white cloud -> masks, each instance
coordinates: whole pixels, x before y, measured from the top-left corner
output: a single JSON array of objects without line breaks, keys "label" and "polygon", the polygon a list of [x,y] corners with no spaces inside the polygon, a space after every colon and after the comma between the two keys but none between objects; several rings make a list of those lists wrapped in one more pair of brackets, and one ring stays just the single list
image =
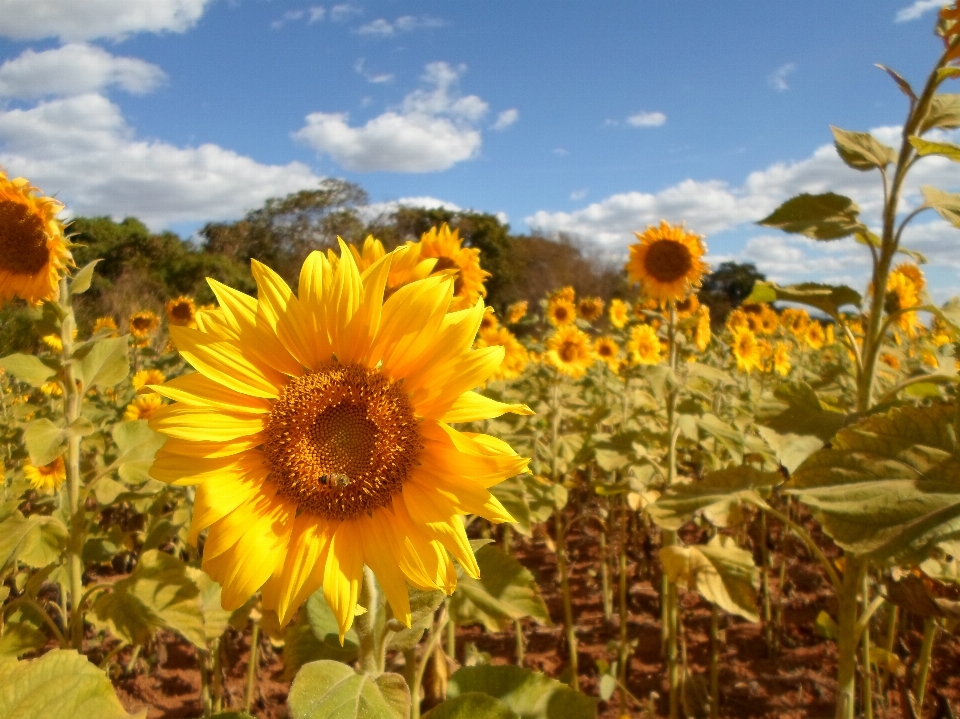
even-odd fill
[{"label": "white cloud", "polygon": [[320,179],[303,164],[267,165],[213,144],[182,148],[162,141],[139,139],[123,117],[119,108],[101,95],[91,94],[43,102],[32,108],[0,111],[0,164],[14,175],[23,175],[50,194],[56,194],[74,214],[136,216],[156,230],[174,223],[233,219],[262,204],[265,199],[316,186]]},{"label": "white cloud", "polygon": [[97,38],[121,39],[138,32],[184,32],[195,25],[211,0],[0,0],[0,35],[16,40],[33,40],[57,36],[63,41],[91,40]]},{"label": "white cloud", "polygon": [[375,84],[380,84],[390,82],[394,79],[394,75],[391,73],[374,73],[368,70],[365,65],[365,58],[360,57],[357,61],[354,66],[355,71],[364,77],[369,82]]},{"label": "white cloud", "polygon": [[492,126],[492,129],[497,130],[503,130],[514,124],[519,118],[519,111],[514,108],[510,108],[501,112]]},{"label": "white cloud", "polygon": [[357,32],[362,35],[378,37],[388,37],[416,30],[442,27],[446,24],[443,20],[426,16],[418,17],[407,15],[399,17],[392,23],[382,18],[377,19],[358,28]]},{"label": "white cloud", "polygon": [[323,20],[326,15],[326,9],[322,6],[315,6],[308,8],[308,24],[313,24]]},{"label": "white cloud", "polygon": [[315,112],[307,116],[306,125],[293,135],[320,152],[328,154],[333,160],[346,169],[356,171],[429,172],[444,170],[459,162],[475,157],[481,146],[481,135],[475,126],[488,110],[488,104],[475,95],[461,97],[457,88],[459,78],[465,67],[452,68],[444,61],[428,64],[421,79],[427,87],[413,91],[405,97],[400,107],[373,118],[361,126],[350,126],[348,113]]},{"label": "white cloud", "polygon": [[569,155],[569,151],[562,147],[558,147],[553,149],[553,154],[562,157]]},{"label": "white cloud", "polygon": [[789,89],[788,78],[796,69],[796,64],[791,62],[780,66],[769,76],[768,81],[771,87],[778,91],[785,91]]},{"label": "white cloud", "polygon": [[279,29],[289,22],[294,22],[306,17],[306,10],[293,10],[286,12],[278,19],[271,22],[271,29]]},{"label": "white cloud", "polygon": [[588,193],[587,188],[582,188],[571,192],[570,197],[571,200],[578,201],[586,197]]},{"label": "white cloud", "polygon": [[153,90],[167,78],[162,70],[157,66],[136,58],[115,56],[98,47],[82,43],[71,43],[55,49],[39,52],[27,49],[19,56],[0,64],[0,97],[12,97],[26,99],[50,96],[65,96],[97,92],[112,85],[135,94],[144,94]]},{"label": "white cloud", "polygon": [[408,197],[390,201],[370,204],[357,208],[357,212],[363,222],[369,223],[384,219],[402,207],[408,207],[430,209],[443,209],[453,212],[458,212],[463,209],[454,203],[428,196]]},{"label": "white cloud", "polygon": [[663,112],[640,112],[628,117],[626,123],[633,127],[658,127],[664,125],[668,117]]},{"label": "white cloud", "polygon": [[333,6],[330,11],[330,19],[335,22],[343,22],[356,15],[362,14],[362,10],[358,7],[350,3],[346,3]]},{"label": "white cloud", "polygon": [[947,0],[916,0],[911,5],[899,10],[895,17],[894,22],[901,23],[918,19],[931,10],[938,10],[942,7],[948,4]]}]

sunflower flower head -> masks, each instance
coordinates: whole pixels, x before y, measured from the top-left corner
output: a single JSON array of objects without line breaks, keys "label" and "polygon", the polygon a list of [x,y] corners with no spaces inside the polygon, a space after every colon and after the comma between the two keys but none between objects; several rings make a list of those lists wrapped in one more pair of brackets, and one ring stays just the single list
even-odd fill
[{"label": "sunflower flower head", "polygon": [[575,303],[576,296],[575,289],[571,286],[565,286],[552,293],[549,298],[550,300],[561,299],[565,300],[571,303]]},{"label": "sunflower flower head", "polygon": [[783,310],[781,317],[781,321],[784,327],[798,339],[804,337],[810,322],[809,314],[804,309],[788,308]]},{"label": "sunflower flower head", "polygon": [[810,322],[804,335],[804,340],[809,347],[815,350],[822,349],[826,341],[826,336],[823,325],[818,321],[815,320]]},{"label": "sunflower flower head", "polygon": [[698,351],[703,352],[707,349],[712,337],[709,307],[702,305],[699,309],[696,323],[694,327],[693,340]]},{"label": "sunflower flower head", "polygon": [[23,466],[24,476],[35,490],[44,494],[50,494],[59,489],[66,477],[65,463],[61,455],[48,465],[35,466],[28,461]]},{"label": "sunflower flower head", "polygon": [[123,417],[123,421],[146,420],[153,416],[163,405],[163,399],[160,395],[154,394],[146,394],[135,398],[126,408]]},{"label": "sunflower flower head", "polygon": [[507,328],[495,326],[485,329],[481,328],[475,346],[479,348],[499,346],[504,348],[504,358],[497,370],[491,378],[495,380],[510,380],[520,376],[526,368],[529,361],[529,352]]},{"label": "sunflower flower head", "polygon": [[[887,282],[887,290],[885,300],[885,311],[890,314],[898,313],[894,324],[909,338],[916,337],[923,324],[915,308],[919,307],[921,303],[920,292],[911,270],[901,271],[899,268],[890,273]],[[908,264],[899,267],[912,267]],[[918,273],[919,269],[912,265]],[[920,282],[924,281],[920,274]]]},{"label": "sunflower flower head", "polygon": [[547,319],[554,327],[561,327],[573,324],[576,318],[576,309],[573,301],[561,296],[556,296],[550,299],[547,308]]},{"label": "sunflower flower head", "polygon": [[131,384],[135,390],[139,390],[145,386],[155,384],[162,384],[166,379],[164,373],[157,369],[139,370],[134,374],[131,380]]},{"label": "sunflower flower head", "polygon": [[[596,359],[589,336],[572,324],[566,324],[560,326],[557,330],[546,342],[546,361],[562,374],[575,378],[583,376]],[[568,303],[572,308],[572,303]]]},{"label": "sunflower flower head", "polygon": [[181,295],[175,299],[168,301],[165,306],[165,310],[168,323],[177,326],[185,326],[192,327],[196,325],[196,306],[193,298]]},{"label": "sunflower flower head", "polygon": [[596,339],[594,345],[594,351],[596,356],[600,361],[605,363],[612,372],[617,373],[620,367],[620,349],[615,339],[609,336],[603,336]]},{"label": "sunflower flower head", "polygon": [[759,344],[755,335],[751,330],[745,327],[739,327],[733,331],[732,344],[732,350],[739,370],[748,373],[761,368],[762,361]]},{"label": "sunflower flower head", "polygon": [[604,307],[604,301],[598,297],[581,298],[577,305],[577,313],[579,317],[588,322],[592,322],[602,316]]},{"label": "sunflower flower head", "polygon": [[486,330],[494,330],[499,326],[499,322],[492,307],[487,306],[482,317],[479,330],[482,332]]},{"label": "sunflower flower head", "polygon": [[495,374],[505,355],[503,346],[472,347],[485,309],[482,301],[448,314],[457,278],[446,272],[404,285],[383,300],[394,254],[390,252],[361,273],[351,252],[342,244],[336,266],[321,252],[312,252],[303,264],[296,293],[266,265],[251,263],[259,295],[253,298],[210,279],[220,309],[206,313],[199,328],[171,327],[171,335],[182,357],[197,370],[152,389],[176,401],[154,412],[149,426],[168,437],[149,471],[156,480],[197,487],[189,541],[207,530],[201,566],[222,588],[222,605],[232,611],[260,589],[263,604],[286,624],[306,598],[320,588],[338,623],[341,640],[353,621],[366,564],[376,576],[396,619],[409,626],[412,619],[408,587],[452,593],[458,581],[454,558],[469,576],[478,577],[479,569],[465,531],[462,515],[475,514],[496,523],[514,520],[487,488],[524,471],[528,461],[495,437],[457,430],[453,424],[493,418],[508,412],[532,414],[524,405],[503,404],[472,391]]},{"label": "sunflower flower head", "polygon": [[691,293],[676,303],[677,317],[683,319],[690,317],[696,314],[700,308],[700,304],[696,294]]},{"label": "sunflower flower head", "polygon": [[654,328],[646,324],[640,324],[633,327],[626,348],[631,360],[634,364],[649,365],[659,364],[663,360],[660,340]]},{"label": "sunflower flower head", "polygon": [[39,389],[45,395],[55,397],[59,397],[63,395],[63,387],[59,381],[50,381],[41,385]]},{"label": "sunflower flower head", "polygon": [[133,314],[129,317],[128,322],[130,333],[137,339],[145,339],[152,335],[157,329],[159,325],[159,319],[157,315],[149,311],[141,311]]},{"label": "sunflower flower head", "polygon": [[74,263],[64,232],[63,224],[55,218],[63,209],[63,205],[55,199],[43,195],[24,178],[11,179],[0,169],[0,305],[17,296],[34,306],[46,300],[59,301],[59,280]]},{"label": "sunflower flower head", "polygon": [[435,227],[422,235],[419,243],[421,259],[436,259],[432,274],[448,274],[454,278],[454,297],[451,304],[451,311],[472,308],[481,297],[486,297],[485,280],[491,276],[489,272],[482,269],[480,263],[480,252],[478,248],[463,247],[463,239],[459,237],[459,229],[451,230],[445,222],[439,229]]},{"label": "sunflower flower head", "polygon": [[734,332],[738,329],[743,328],[749,328],[749,319],[747,314],[743,310],[738,308],[730,312],[726,321],[726,327],[730,332]]},{"label": "sunflower flower head", "polygon": [[662,220],[659,227],[650,226],[642,233],[636,233],[638,242],[630,246],[630,257],[626,265],[628,276],[631,281],[640,283],[642,291],[646,297],[657,300],[662,306],[671,301],[679,301],[685,298],[693,288],[698,287],[707,268],[701,259],[705,251],[701,236],[686,232],[683,225],[673,226]]},{"label": "sunflower flower head", "polygon": [[613,299],[610,303],[608,311],[608,317],[611,325],[618,329],[624,328],[629,320],[629,315],[630,309],[628,304],[619,299]]},{"label": "sunflower flower head", "polygon": [[117,335],[118,328],[115,320],[111,317],[107,316],[99,317],[95,320],[91,334],[94,335],[104,331],[107,335],[112,337]]},{"label": "sunflower flower head", "polygon": [[57,354],[61,353],[63,350],[62,340],[60,335],[53,333],[41,336],[41,341],[53,352]]},{"label": "sunflower flower head", "polygon": [[515,324],[521,321],[528,313],[528,301],[520,301],[510,305],[507,310],[507,324]]},{"label": "sunflower flower head", "polygon": [[780,376],[787,376],[792,368],[789,351],[789,346],[784,342],[777,342],[773,354],[773,368]]}]

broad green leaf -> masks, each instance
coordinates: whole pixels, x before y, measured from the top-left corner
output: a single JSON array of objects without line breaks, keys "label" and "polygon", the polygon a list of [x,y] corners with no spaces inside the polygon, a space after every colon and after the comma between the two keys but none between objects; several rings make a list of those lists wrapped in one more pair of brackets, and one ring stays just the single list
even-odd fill
[{"label": "broad green leaf", "polygon": [[523,482],[518,478],[511,478],[488,489],[493,494],[516,521],[510,528],[527,537],[531,537],[531,521],[530,508],[526,496]]},{"label": "broad green leaf", "polygon": [[723,421],[713,413],[706,413],[696,421],[699,429],[717,439],[727,450],[736,463],[742,462],[744,450],[744,435],[739,430]]},{"label": "broad green leaf", "polygon": [[[394,635],[390,640],[388,648],[403,651],[417,646],[425,631],[431,626],[435,612],[443,602],[445,595],[440,591],[425,591],[410,589],[411,626],[402,630]],[[392,609],[389,615],[392,616]]]},{"label": "broad green leaf", "polygon": [[457,588],[450,600],[450,616],[457,625],[481,624],[490,632],[502,631],[516,620],[525,617],[532,617],[540,624],[549,626],[551,622],[548,611],[541,596],[534,575],[514,558],[492,545],[487,545],[477,551],[476,556],[481,575],[479,579],[464,577],[458,581]]},{"label": "broad green leaf", "polygon": [[687,547],[676,545],[665,547],[660,550],[660,556],[664,571],[671,581],[697,591],[708,601],[728,612],[755,622],[760,620],[756,610],[757,591],[759,587],[759,571],[756,567],[751,553],[738,547],[732,537],[717,535],[706,545]]},{"label": "broad green leaf", "polygon": [[396,680],[403,684],[403,679],[397,675],[383,674],[375,680],[369,676],[355,673],[353,669],[336,661],[322,660],[303,665],[294,680],[288,696],[291,719],[407,719],[409,712],[410,694],[406,694],[406,711],[397,699],[399,686]]},{"label": "broad green leaf", "polygon": [[795,381],[781,383],[774,392],[777,402],[764,403],[757,415],[756,421],[782,434],[811,435],[828,442],[847,421],[847,415],[824,408],[810,384]]},{"label": "broad green leaf", "polygon": [[519,719],[518,715],[509,709],[504,703],[489,695],[477,692],[468,692],[443,702],[425,714],[421,719]]},{"label": "broad green leaf", "polygon": [[[53,650],[37,659],[21,661],[0,658],[0,716],[4,719],[42,719],[65,718],[128,719],[133,716],[124,710],[108,677],[85,657],[71,650]],[[139,719],[145,719],[148,711],[144,710],[135,716]]]},{"label": "broad green leaf", "polygon": [[35,466],[42,466],[52,462],[63,453],[67,438],[67,434],[64,428],[58,426],[48,419],[42,418],[31,422],[23,431],[23,441],[29,454],[31,463]]},{"label": "broad green leaf", "polygon": [[129,373],[128,340],[126,336],[99,340],[93,343],[77,365],[77,377],[85,389],[95,386],[102,388],[112,387],[127,377]]},{"label": "broad green leaf", "polygon": [[39,569],[60,561],[68,541],[68,530],[61,520],[55,516],[41,516],[37,517],[35,525],[28,531],[18,552],[17,559],[24,564],[35,569]]},{"label": "broad green leaf", "polygon": [[763,426],[757,426],[757,431],[770,447],[779,461],[787,471],[792,473],[804,460],[824,445],[824,440],[814,435],[806,435],[787,432],[782,434],[769,427]]},{"label": "broad green leaf", "polygon": [[837,151],[842,160],[849,166],[860,171],[867,171],[885,166],[896,161],[896,153],[894,149],[880,142],[869,133],[848,131],[831,126]]},{"label": "broad green leaf", "polygon": [[69,284],[69,291],[72,296],[86,292],[89,288],[93,278],[95,267],[102,260],[96,259],[89,263],[73,274],[72,279]]},{"label": "broad green leaf", "polygon": [[197,585],[199,593],[196,598],[203,621],[203,633],[206,640],[210,642],[222,635],[230,625],[231,612],[223,609],[221,601],[221,587],[202,570],[192,567],[186,567],[187,576]]},{"label": "broad green leaf", "polygon": [[[927,112],[920,122],[918,134],[922,135],[934,128],[950,129],[960,127],[960,94],[934,94]],[[955,71],[956,68],[949,68]]]},{"label": "broad green leaf", "polygon": [[37,357],[32,355],[17,353],[0,358],[0,367],[20,380],[34,387],[39,387],[52,379],[56,374],[56,370],[47,365]]},{"label": "broad green leaf", "polygon": [[829,536],[845,550],[877,560],[921,560],[931,548],[940,542],[960,536],[960,451],[957,445],[955,404],[898,408],[886,414],[870,416],[836,434],[830,446],[812,455],[795,472],[786,488],[811,509]]},{"label": "broad green leaf", "polygon": [[18,511],[14,511],[3,519],[0,523],[0,571],[8,564],[16,560],[20,547],[29,533],[39,522],[39,517],[35,515],[28,518]]},{"label": "broad green leaf", "polygon": [[120,453],[115,462],[118,466],[118,472],[121,478],[133,485],[141,484],[149,479],[148,471],[158,450],[166,440],[165,436],[153,431],[144,419],[119,423],[115,426],[112,432],[112,436],[118,447]]},{"label": "broad green leaf", "polygon": [[875,64],[875,66],[887,73],[897,84],[901,91],[912,100],[916,102],[917,98],[910,84],[898,73],[890,68],[880,64]]},{"label": "broad green leaf", "polygon": [[596,717],[598,700],[575,691],[566,685],[543,674],[511,665],[485,665],[461,668],[450,677],[447,692],[448,700],[474,691],[491,696],[499,700],[522,719],[592,719]]},{"label": "broad green leaf", "polygon": [[777,228],[789,233],[800,234],[818,240],[834,240],[848,236],[863,228],[858,219],[859,207],[849,198],[833,193],[814,195],[804,193],[788,200],[757,224]]},{"label": "broad green leaf", "polygon": [[808,282],[782,287],[773,282],[757,281],[746,302],[769,303],[779,300],[804,304],[821,310],[836,319],[841,307],[849,305],[860,307],[862,303],[862,297],[857,291],[844,285],[835,286]]},{"label": "broad green leaf", "polygon": [[359,639],[353,627],[346,633],[343,646],[339,643],[339,628],[335,617],[325,601],[321,589],[310,596],[299,612],[296,620],[283,629],[285,678],[290,680],[303,665],[320,660],[334,660],[338,662],[349,663],[355,660],[358,652]]},{"label": "broad green leaf", "polygon": [[666,529],[677,530],[699,514],[716,527],[736,526],[744,520],[743,503],[762,502],[761,493],[768,491],[784,479],[778,472],[763,472],[748,465],[730,467],[706,474],[703,479],[674,484],[667,488],[658,500],[645,509],[656,524]]},{"label": "broad green leaf", "polygon": [[960,227],[960,194],[948,193],[931,186],[922,186],[921,191],[924,197],[926,204],[936,211],[942,218],[951,224],[956,227]]},{"label": "broad green leaf", "polygon": [[28,652],[42,648],[48,641],[47,634],[32,623],[27,621],[9,622],[4,625],[2,635],[0,635],[0,661],[9,658],[16,658]]},{"label": "broad green leaf", "polygon": [[916,136],[911,136],[907,139],[920,156],[936,155],[945,157],[955,162],[960,162],[960,146],[947,142],[937,142],[925,140]]}]

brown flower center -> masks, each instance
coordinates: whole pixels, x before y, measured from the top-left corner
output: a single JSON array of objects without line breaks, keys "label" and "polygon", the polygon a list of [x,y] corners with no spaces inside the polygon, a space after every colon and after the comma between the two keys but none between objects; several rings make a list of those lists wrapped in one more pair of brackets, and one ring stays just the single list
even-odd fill
[{"label": "brown flower center", "polygon": [[662,239],[654,242],[650,245],[645,256],[644,265],[647,273],[660,282],[669,283],[681,279],[689,273],[693,266],[693,258],[689,249],[682,243],[676,240]]},{"label": "brown flower center", "polygon": [[47,236],[43,220],[25,205],[11,200],[2,200],[0,204],[0,267],[16,274],[29,275],[38,273],[49,260],[50,254],[47,248]]},{"label": "brown flower center", "polygon": [[182,321],[188,321],[193,319],[193,310],[190,304],[186,302],[180,302],[173,306],[170,313],[175,319]]},{"label": "brown flower center", "polygon": [[565,341],[561,346],[558,353],[561,359],[565,362],[570,363],[575,361],[579,355],[579,345],[575,342],[569,341]]},{"label": "brown flower center", "polygon": [[613,348],[609,345],[605,344],[601,344],[598,348],[598,354],[602,357],[609,357],[613,356]]},{"label": "brown flower center", "polygon": [[278,495],[296,503],[300,509],[334,520],[351,519],[389,503],[415,464],[420,448],[418,422],[400,382],[392,382],[378,370],[333,362],[310,374],[294,379],[286,385],[271,411],[266,432],[265,450],[272,470],[271,479],[278,485]]}]

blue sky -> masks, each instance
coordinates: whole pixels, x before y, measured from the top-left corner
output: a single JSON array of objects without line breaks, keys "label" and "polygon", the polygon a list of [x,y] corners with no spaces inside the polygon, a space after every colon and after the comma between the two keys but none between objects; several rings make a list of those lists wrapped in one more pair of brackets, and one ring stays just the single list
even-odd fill
[{"label": "blue sky", "polygon": [[[834,157],[829,124],[856,130],[872,129],[892,144],[906,108],[905,98],[873,63],[889,64],[919,86],[941,47],[932,32],[937,0],[761,2],[440,2],[277,0],[0,0],[0,165],[62,198],[74,213],[141,216],[153,229],[171,228],[186,236],[206,221],[236,219],[268,198],[315,185],[323,177],[342,177],[365,187],[377,212],[397,203],[440,204],[502,214],[518,232],[571,233],[615,258],[637,230],[664,217],[707,235],[712,260],[750,260],[780,282],[811,279],[863,284],[868,263],[861,248],[848,242],[820,244],[759,228],[752,223],[795,192],[833,189],[853,195],[871,221],[879,202],[877,176],[849,171]],[[960,233],[925,215],[906,240],[931,258],[927,268],[937,300],[960,291]],[[945,160],[929,159],[919,168],[907,202],[915,202],[920,183],[958,190],[960,171]]]}]

